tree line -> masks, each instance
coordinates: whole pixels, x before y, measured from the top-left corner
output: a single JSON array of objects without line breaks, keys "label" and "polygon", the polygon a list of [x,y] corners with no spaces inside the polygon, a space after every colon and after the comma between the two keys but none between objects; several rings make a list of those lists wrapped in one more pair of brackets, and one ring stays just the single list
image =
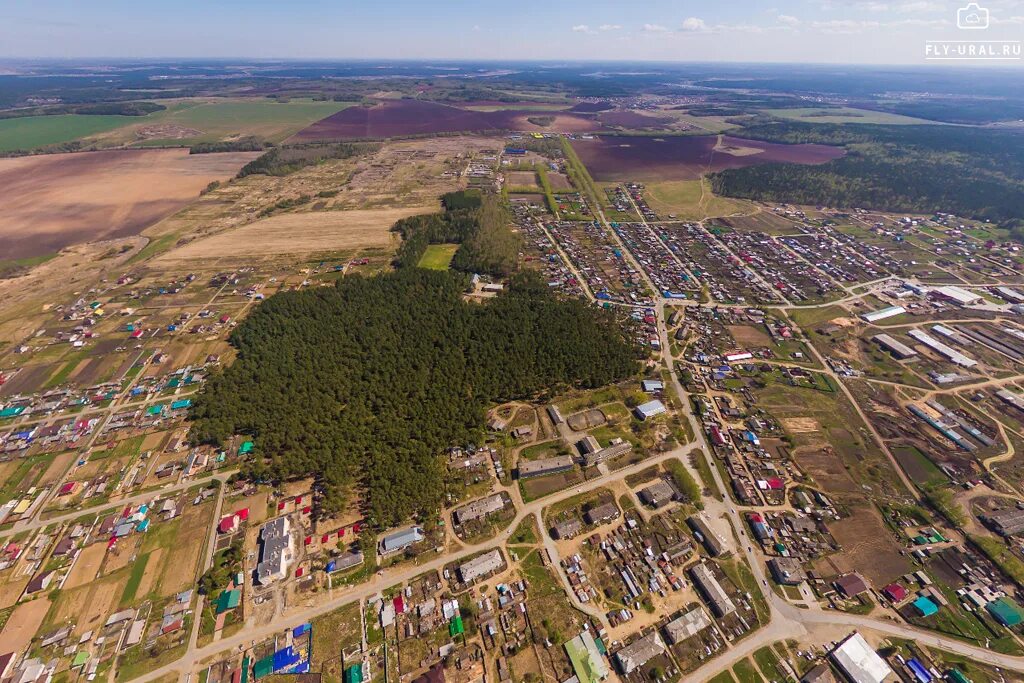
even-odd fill
[{"label": "tree line", "polygon": [[496,402],[546,397],[570,387],[595,388],[636,374],[640,351],[615,313],[575,300],[560,300],[532,272],[515,275],[505,293],[483,304],[464,301],[465,275],[415,268],[406,268],[373,277],[348,276],[333,287],[282,293],[265,300],[232,334],[229,341],[239,352],[233,365],[211,376],[193,405],[191,439],[196,443],[223,444],[236,433],[254,438],[259,456],[246,464],[246,475],[259,482],[314,476],[324,510],[335,511],[357,495],[369,522],[385,527],[412,517],[424,518],[436,512],[442,501],[443,464],[439,454],[454,444],[482,443],[486,408]]}]

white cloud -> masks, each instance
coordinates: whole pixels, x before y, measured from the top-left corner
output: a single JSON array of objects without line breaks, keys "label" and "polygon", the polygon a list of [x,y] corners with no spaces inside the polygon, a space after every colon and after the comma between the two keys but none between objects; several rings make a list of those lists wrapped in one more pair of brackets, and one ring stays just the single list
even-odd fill
[{"label": "white cloud", "polygon": [[472,27],[472,31],[477,32],[479,32],[481,29],[480,25],[475,25]]},{"label": "white cloud", "polygon": [[795,27],[801,25],[801,20],[795,16],[787,15],[780,15],[776,18],[779,23],[788,26]]},{"label": "white cloud", "polygon": [[837,20],[819,21],[811,22],[810,27],[825,34],[851,34],[860,33],[867,30],[879,28],[881,24],[876,21],[850,20]]},{"label": "white cloud", "polygon": [[616,24],[603,24],[598,27],[599,31],[605,32],[609,31],[620,30],[623,26]]},{"label": "white cloud", "polygon": [[577,33],[592,34],[595,32],[586,24],[580,24],[578,25],[574,25],[571,30]]},{"label": "white cloud", "polygon": [[643,25],[643,31],[651,33],[662,33],[670,31],[667,27],[657,24],[648,23]]},{"label": "white cloud", "polygon": [[708,28],[704,20],[696,17],[690,17],[682,21],[681,30],[688,32],[707,32]]}]

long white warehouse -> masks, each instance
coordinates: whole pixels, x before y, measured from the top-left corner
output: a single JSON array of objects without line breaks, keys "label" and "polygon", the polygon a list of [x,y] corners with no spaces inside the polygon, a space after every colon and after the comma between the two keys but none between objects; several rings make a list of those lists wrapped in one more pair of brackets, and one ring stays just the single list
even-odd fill
[{"label": "long white warehouse", "polygon": [[907,334],[942,355],[955,364],[967,368],[971,368],[976,366],[977,362],[936,339],[925,332],[917,329],[912,329]]}]

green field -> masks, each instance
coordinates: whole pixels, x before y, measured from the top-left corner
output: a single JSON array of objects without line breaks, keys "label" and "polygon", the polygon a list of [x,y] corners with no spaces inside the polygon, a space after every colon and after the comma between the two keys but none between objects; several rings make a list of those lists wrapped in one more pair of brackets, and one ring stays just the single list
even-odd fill
[{"label": "green field", "polygon": [[716,196],[712,193],[709,182],[703,179],[684,181],[668,181],[651,183],[646,186],[645,198],[651,208],[664,218],[671,214],[682,220],[701,220],[712,217],[725,216],[743,211],[748,207],[741,201]]},{"label": "green field", "polygon": [[429,245],[417,265],[420,267],[435,270],[448,270],[451,262],[459,245],[455,244],[436,244],[434,245]]},{"label": "green field", "polygon": [[[198,99],[169,102],[166,109],[144,116],[68,115],[38,116],[0,120],[0,152],[31,149],[94,137],[99,146],[116,146],[127,144],[146,146],[187,145],[199,142],[217,141],[236,137],[253,136],[273,142],[280,142],[309,125],[354,104],[350,102],[299,100],[280,102],[264,99],[229,99],[219,100]],[[182,136],[190,130],[197,133]]]},{"label": "green field", "polygon": [[899,125],[935,124],[937,122],[884,112],[846,107],[830,108],[811,108],[775,109],[765,109],[763,113],[782,119],[799,121],[811,123],[828,123],[832,124],[853,123]]},{"label": "green field", "polygon": [[139,117],[108,115],[80,115],[69,114],[63,115],[26,117],[0,120],[0,153],[18,150],[30,150],[49,145],[59,144],[110,131],[124,126],[138,120]]}]

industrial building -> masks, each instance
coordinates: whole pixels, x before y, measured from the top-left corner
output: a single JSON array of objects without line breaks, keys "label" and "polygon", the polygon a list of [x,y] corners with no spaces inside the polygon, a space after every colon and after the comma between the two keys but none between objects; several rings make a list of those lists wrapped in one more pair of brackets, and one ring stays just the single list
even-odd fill
[{"label": "industrial building", "polygon": [[537,476],[541,476],[563,472],[572,469],[573,465],[573,460],[571,456],[557,456],[555,457],[531,461],[520,461],[518,465],[519,478],[523,479]]},{"label": "industrial building", "polygon": [[666,408],[660,400],[652,400],[652,401],[639,405],[634,409],[634,413],[639,420],[646,420],[655,416],[666,413]]},{"label": "industrial building", "polygon": [[703,562],[692,567],[690,573],[694,583],[710,606],[712,610],[719,618],[732,613],[736,610],[735,605],[715,576],[713,572],[707,564]]},{"label": "industrial building", "polygon": [[945,299],[962,306],[967,306],[976,304],[982,302],[983,298],[979,295],[956,286],[943,286],[933,290],[936,294]]},{"label": "industrial building", "polygon": [[622,673],[628,675],[652,659],[665,651],[666,646],[656,631],[654,631],[618,651],[615,656],[618,665]]},{"label": "industrial building", "polygon": [[425,538],[423,531],[420,527],[413,526],[388,535],[382,538],[380,543],[381,549],[381,554],[388,554],[400,551],[412,545],[421,541]]},{"label": "industrial building", "polygon": [[967,368],[971,368],[976,366],[977,362],[936,339],[925,332],[917,329],[912,329],[907,334],[915,339],[919,341],[957,365]]},{"label": "industrial building", "polygon": [[885,308],[863,314],[860,316],[865,322],[872,323],[892,317],[898,316],[907,312],[903,306],[892,306]]},{"label": "industrial building", "polygon": [[906,359],[917,355],[916,351],[894,338],[888,334],[879,334],[872,337],[873,341],[889,352],[898,359]]},{"label": "industrial building", "polygon": [[844,675],[853,683],[882,683],[889,677],[894,675],[892,670],[888,665],[867,642],[860,634],[855,632],[839,644],[830,654],[831,659]]},{"label": "industrial building", "polygon": [[1014,392],[1004,389],[999,389],[995,394],[1000,400],[1020,411],[1024,412],[1024,397]]},{"label": "industrial building", "polygon": [[983,516],[982,519],[991,529],[1002,536],[1006,537],[1016,535],[1024,531],[1024,509],[1014,507],[991,513]]}]

